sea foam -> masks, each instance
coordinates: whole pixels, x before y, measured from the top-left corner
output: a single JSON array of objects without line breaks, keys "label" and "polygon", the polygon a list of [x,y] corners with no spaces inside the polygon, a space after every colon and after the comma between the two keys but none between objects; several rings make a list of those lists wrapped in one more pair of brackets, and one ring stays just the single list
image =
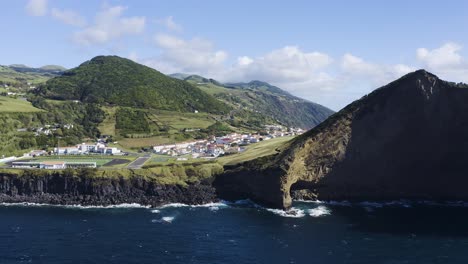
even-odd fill
[{"label": "sea foam", "polygon": [[301,218],[305,216],[305,212],[304,210],[292,207],[288,210],[274,209],[268,208],[264,208],[268,211],[280,216],[284,217],[297,218]]},{"label": "sea foam", "polygon": [[172,223],[174,221],[175,217],[176,216],[166,216],[159,219],[154,219],[150,222],[155,223]]},{"label": "sea foam", "polygon": [[332,214],[331,213],[331,210],[325,206],[319,206],[315,208],[313,208],[308,210],[308,214],[313,217],[319,217]]}]

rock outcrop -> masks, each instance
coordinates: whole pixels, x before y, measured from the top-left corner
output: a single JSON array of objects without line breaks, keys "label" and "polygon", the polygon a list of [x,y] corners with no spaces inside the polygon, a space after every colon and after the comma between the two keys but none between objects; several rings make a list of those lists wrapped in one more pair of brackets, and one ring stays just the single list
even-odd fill
[{"label": "rock outcrop", "polygon": [[291,192],[302,198],[326,200],[382,200],[403,199],[468,200],[468,86],[441,81],[437,76],[420,69],[378,89],[335,114],[318,126],[290,142],[274,155],[255,160],[227,169],[225,173],[216,179],[215,184],[220,196],[228,199],[249,198],[273,207],[288,208],[291,204]]}]

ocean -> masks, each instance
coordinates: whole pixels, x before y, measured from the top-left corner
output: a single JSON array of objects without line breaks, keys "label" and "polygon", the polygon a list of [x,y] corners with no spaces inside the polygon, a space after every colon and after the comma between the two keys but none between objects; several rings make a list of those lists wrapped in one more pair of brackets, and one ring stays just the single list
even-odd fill
[{"label": "ocean", "polygon": [[393,264],[402,263],[468,263],[468,205],[463,203],[450,203],[442,204],[426,202],[412,203],[405,202],[381,203],[342,203],[296,202],[291,212],[263,208],[247,201],[234,203],[217,203],[200,206],[188,206],[181,204],[174,204],[158,208],[148,208],[136,205],[124,205],[107,208],[83,207],[75,206],[63,207],[20,204],[14,205],[0,205],[0,264],[19,263],[180,263],[366,263],[370,264],[383,263]]}]

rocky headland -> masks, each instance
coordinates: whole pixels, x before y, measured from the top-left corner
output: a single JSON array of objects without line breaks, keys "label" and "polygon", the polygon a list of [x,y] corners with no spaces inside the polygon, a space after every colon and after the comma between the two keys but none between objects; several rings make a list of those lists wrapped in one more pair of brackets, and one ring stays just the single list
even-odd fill
[{"label": "rocky headland", "polygon": [[468,106],[468,86],[444,81],[423,69],[409,74],[385,86],[354,102],[332,116],[315,128],[288,143],[274,155],[257,159],[226,169],[225,173],[216,178],[215,185],[220,196],[228,199],[249,198],[272,207],[287,208],[291,206],[292,198],[291,193],[297,198],[328,200],[385,200],[408,199],[443,200],[468,200]]}]

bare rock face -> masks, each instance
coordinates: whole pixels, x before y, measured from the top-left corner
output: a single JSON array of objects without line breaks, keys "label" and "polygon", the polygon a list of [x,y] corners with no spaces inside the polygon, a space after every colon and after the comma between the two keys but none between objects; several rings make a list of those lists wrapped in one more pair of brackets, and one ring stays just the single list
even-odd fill
[{"label": "bare rock face", "polygon": [[[215,181],[220,197],[230,194],[228,198],[250,198],[258,202],[281,208],[288,208],[291,204],[291,191],[301,198],[327,200],[382,200],[403,199],[468,200],[468,86],[446,82],[423,70],[419,70],[378,89],[335,114],[318,126],[290,142],[276,155],[245,163],[235,168],[229,169]],[[218,183],[223,182],[224,187],[218,188]]]},{"label": "bare rock face", "polygon": [[107,206],[125,203],[137,203],[142,205],[155,206],[171,203],[202,204],[217,201],[215,190],[210,184],[205,182],[184,186],[173,184],[159,184],[148,177],[134,176],[126,178],[118,177],[95,177],[90,173],[84,173],[80,175],[68,175],[64,172],[54,171],[44,171],[40,172],[26,169],[22,175],[10,173],[0,173],[0,203],[16,203],[23,202],[62,205]]}]

